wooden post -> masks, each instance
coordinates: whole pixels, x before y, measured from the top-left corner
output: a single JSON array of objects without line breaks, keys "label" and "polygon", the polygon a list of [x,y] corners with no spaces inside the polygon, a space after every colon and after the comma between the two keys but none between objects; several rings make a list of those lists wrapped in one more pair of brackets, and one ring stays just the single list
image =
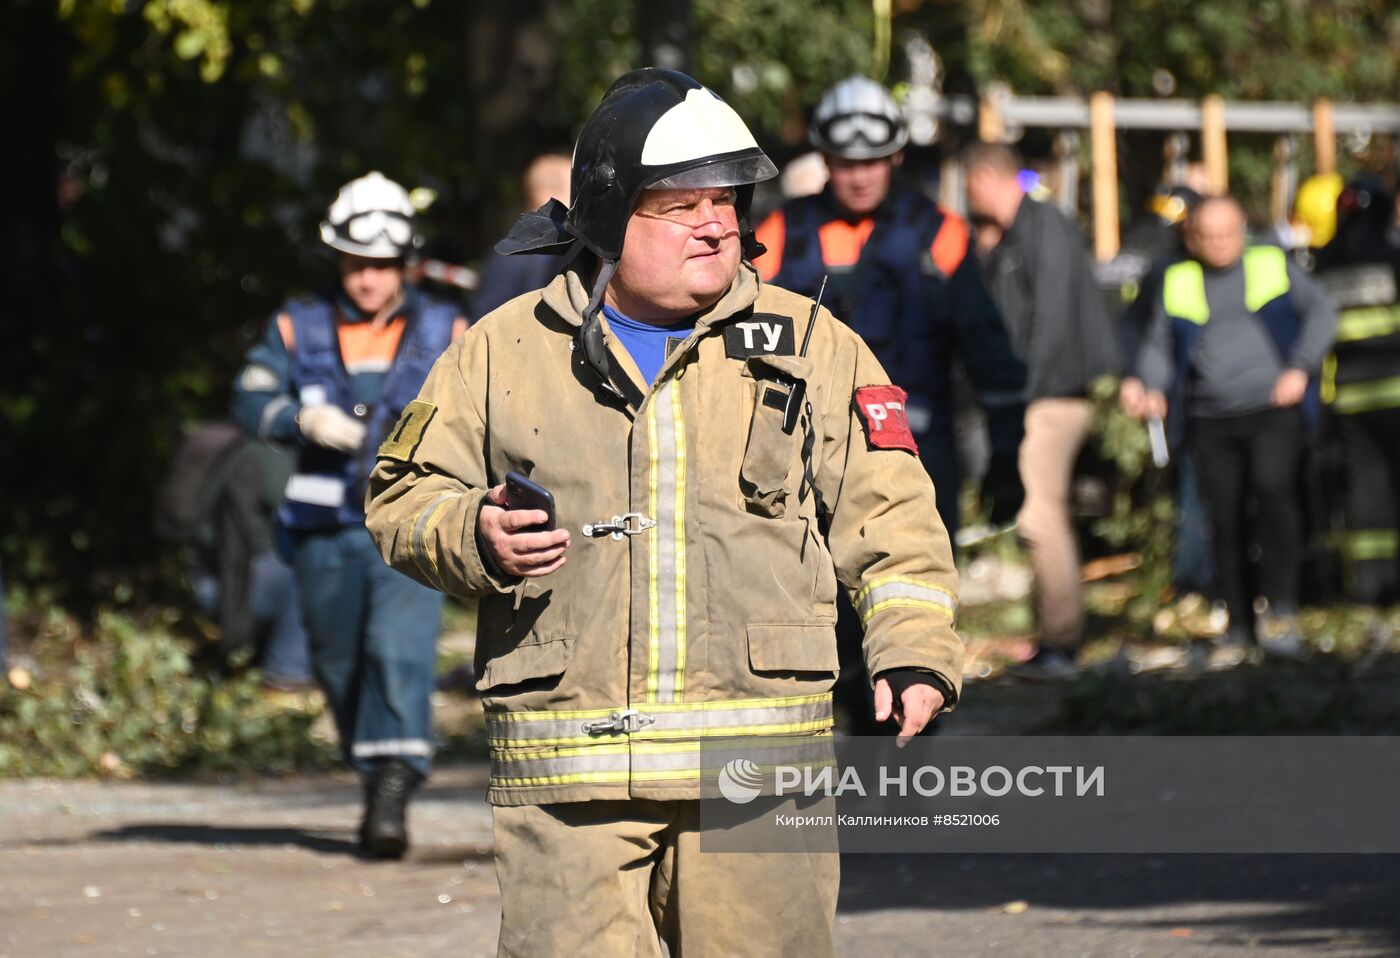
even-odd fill
[{"label": "wooden post", "polygon": [[1211,192],[1223,195],[1229,191],[1228,164],[1224,100],[1218,95],[1208,95],[1202,102],[1202,153]]},{"label": "wooden post", "polygon": [[1315,102],[1313,109],[1315,166],[1317,173],[1322,174],[1336,172],[1336,147],[1333,105],[1329,99],[1320,99]]},{"label": "wooden post", "polygon": [[1100,261],[1107,261],[1113,258],[1119,250],[1118,183],[1113,95],[1100,91],[1090,97],[1090,120],[1095,256]]}]

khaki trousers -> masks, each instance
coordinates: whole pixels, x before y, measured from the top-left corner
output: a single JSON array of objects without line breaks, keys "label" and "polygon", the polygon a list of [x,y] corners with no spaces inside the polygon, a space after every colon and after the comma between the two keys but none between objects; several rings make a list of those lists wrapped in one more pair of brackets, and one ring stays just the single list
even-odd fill
[{"label": "khaki trousers", "polygon": [[1071,494],[1074,464],[1089,434],[1093,412],[1089,400],[1080,398],[1046,398],[1032,401],[1026,409],[1024,436],[1019,453],[1019,468],[1025,493],[1024,504],[1017,517],[1018,534],[1028,550],[1035,583],[1035,609],[1042,646],[1073,649],[1082,638],[1083,614],[1080,558],[1071,513]]},{"label": "khaki trousers", "polygon": [[657,801],[632,799],[493,808],[496,868],[503,902],[498,958],[661,958],[663,940],[673,958],[834,957],[832,934],[839,883],[839,857],[833,852],[746,853],[700,850],[699,801]]}]

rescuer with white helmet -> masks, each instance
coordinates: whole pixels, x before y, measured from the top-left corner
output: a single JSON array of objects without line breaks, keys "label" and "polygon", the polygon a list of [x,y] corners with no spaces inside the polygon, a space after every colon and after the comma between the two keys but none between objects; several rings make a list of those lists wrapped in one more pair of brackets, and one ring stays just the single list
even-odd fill
[{"label": "rescuer with white helmet", "polygon": [[314,671],[332,709],[344,753],[365,781],[365,812],[360,831],[360,853],[371,858],[399,858],[408,848],[405,813],[409,797],[427,775],[432,751],[430,697],[434,684],[436,643],[443,597],[386,567],[378,556],[363,524],[365,486],[375,450],[420,388],[433,361],[466,326],[456,307],[421,294],[404,281],[405,257],[419,245],[409,192],[377,171],[342,186],[320,227],[320,239],[335,252],[339,282],[325,293],[290,299],[276,311],[260,341],[251,349],[234,389],[233,416],[254,437],[296,445],[299,465],[286,488],[278,519],[287,535],[312,648]]}]

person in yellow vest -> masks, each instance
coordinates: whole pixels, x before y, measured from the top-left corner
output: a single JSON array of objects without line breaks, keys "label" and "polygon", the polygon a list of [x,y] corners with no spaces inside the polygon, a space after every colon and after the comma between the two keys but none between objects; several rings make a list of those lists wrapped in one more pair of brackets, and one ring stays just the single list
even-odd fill
[{"label": "person in yellow vest", "polygon": [[[818,747],[831,737],[838,582],[861,615],[877,720],[897,719],[905,742],[957,700],[964,650],[953,627],[957,577],[932,483],[921,464],[905,401],[858,335],[806,297],[760,282],[749,211],[754,185],[778,172],[733,108],[684,73],[646,68],[620,77],[585,124],[574,153],[572,207],[553,203],[524,216],[497,251],[523,254],[573,247],[578,256],[547,288],[516,298],[482,319],[441,358],[380,453],[370,486],[367,523],[386,561],[420,582],[480,602],[477,659],[489,741],[496,867],[502,895],[500,956],[802,955],[831,957],[839,865],[834,851],[708,853],[700,847],[701,744],[736,735],[755,748]],[[553,493],[555,511],[508,507],[502,483],[513,470]]]},{"label": "person in yellow vest", "polygon": [[[1335,335],[1338,314],[1322,288],[1275,246],[1246,246],[1246,214],[1231,196],[1203,199],[1187,224],[1187,246],[1193,257],[1168,267],[1137,365],[1144,390],[1124,397],[1126,408],[1140,416],[1173,414],[1168,426],[1174,438],[1189,440],[1199,465],[1201,488],[1209,512],[1218,586],[1231,618],[1226,643],[1242,645],[1262,644],[1267,651],[1296,655],[1303,650],[1296,619],[1302,535],[1298,484],[1307,410],[1316,408],[1315,381]],[[1261,548],[1257,589],[1250,581],[1246,550],[1256,540]],[[1254,496],[1258,518],[1251,531],[1246,520],[1246,497]],[[1269,604],[1262,620],[1255,622],[1255,597],[1262,594]]]}]

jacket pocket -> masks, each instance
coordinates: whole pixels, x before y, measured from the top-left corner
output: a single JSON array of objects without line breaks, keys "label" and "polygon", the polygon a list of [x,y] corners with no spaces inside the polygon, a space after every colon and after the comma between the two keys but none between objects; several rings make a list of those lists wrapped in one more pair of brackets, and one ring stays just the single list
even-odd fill
[{"label": "jacket pocket", "polygon": [[755,380],[754,403],[739,479],[740,489],[749,512],[770,518],[782,518],[786,513],[787,498],[792,490],[791,477],[797,469],[801,430],[795,427],[791,433],[783,432],[783,423],[790,395],[798,382],[807,382],[813,365],[807,359],[791,356],[763,356],[748,359],[744,375]]},{"label": "jacket pocket", "polygon": [[829,625],[748,625],[747,632],[749,663],[754,672],[765,673],[824,672],[834,676],[840,669],[834,627]]},{"label": "jacket pocket", "polygon": [[574,641],[573,637],[561,637],[547,641],[519,645],[497,655],[485,655],[478,672],[477,690],[481,691],[517,684],[531,680],[555,677],[563,674],[566,670],[573,651]]}]

